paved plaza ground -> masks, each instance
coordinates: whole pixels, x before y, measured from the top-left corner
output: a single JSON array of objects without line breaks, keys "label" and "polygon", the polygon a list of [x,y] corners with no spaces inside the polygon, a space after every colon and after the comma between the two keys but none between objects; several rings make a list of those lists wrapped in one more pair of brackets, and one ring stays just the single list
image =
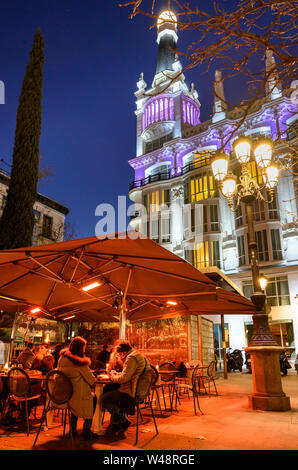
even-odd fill
[{"label": "paved plaza ground", "polygon": [[[134,447],[135,437],[135,420],[134,416],[132,425],[128,430],[126,440],[115,442],[109,442],[103,438],[93,441],[85,441],[80,435],[83,421],[79,419],[79,437],[75,439],[75,450],[144,450],[148,451],[153,450],[298,450],[298,375],[293,369],[288,376],[282,378],[284,392],[290,397],[292,410],[285,412],[271,412],[253,411],[248,408],[248,395],[252,389],[252,376],[245,372],[239,372],[229,373],[228,380],[217,378],[217,385],[220,396],[200,396],[200,405],[205,415],[194,416],[192,400],[186,396],[182,398],[178,411],[163,417],[157,416],[159,435],[155,437],[154,427],[150,414],[145,411],[144,416],[144,423],[140,426],[138,446]],[[31,435],[27,436],[22,426],[12,427],[5,427],[0,425],[0,450],[31,450],[38,426],[38,421],[31,420]],[[69,437],[62,439],[62,429],[59,418],[55,418],[51,427],[41,432],[37,443],[36,450],[71,450],[71,445]],[[107,425],[108,415],[103,426]]]}]

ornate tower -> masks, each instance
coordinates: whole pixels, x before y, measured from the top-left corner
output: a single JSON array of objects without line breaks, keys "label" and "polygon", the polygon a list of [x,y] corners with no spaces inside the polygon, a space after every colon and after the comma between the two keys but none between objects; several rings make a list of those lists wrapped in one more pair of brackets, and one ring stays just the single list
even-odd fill
[{"label": "ornate tower", "polygon": [[157,38],[158,48],[156,72],[153,79],[152,87],[148,90],[142,74],[137,84],[138,89],[135,93],[137,108],[135,112],[137,119],[137,157],[162,148],[164,144],[182,136],[182,127],[194,126],[200,123],[200,104],[198,100],[198,95],[193,85],[189,90],[185,80],[176,50],[178,38],[177,33],[177,18],[171,11],[165,11],[160,16],[157,23]]}]

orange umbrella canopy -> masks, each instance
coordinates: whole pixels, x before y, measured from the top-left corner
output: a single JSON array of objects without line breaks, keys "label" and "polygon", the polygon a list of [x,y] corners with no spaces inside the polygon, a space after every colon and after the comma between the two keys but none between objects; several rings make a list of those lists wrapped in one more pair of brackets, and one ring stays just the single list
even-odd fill
[{"label": "orange umbrella canopy", "polygon": [[138,237],[134,231],[133,234],[116,234],[114,238],[99,239],[94,237],[46,245],[10,250],[0,251],[0,309],[5,310],[30,312],[34,307],[40,309],[34,314],[38,316],[48,316],[57,320],[67,320],[70,316],[73,321],[115,321],[119,319],[119,308],[121,299],[125,298],[126,317],[132,321],[167,318],[172,316],[188,314],[254,314],[254,306],[249,300],[238,294],[217,288],[215,283],[187,262],[149,239]]}]

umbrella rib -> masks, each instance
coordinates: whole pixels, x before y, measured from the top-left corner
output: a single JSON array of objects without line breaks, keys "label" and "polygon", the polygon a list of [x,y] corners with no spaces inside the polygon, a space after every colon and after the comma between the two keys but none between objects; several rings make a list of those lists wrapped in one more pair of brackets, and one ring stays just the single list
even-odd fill
[{"label": "umbrella rib", "polygon": [[97,297],[87,292],[82,291],[74,286],[72,285],[71,287],[86,295],[91,298],[84,300],[79,300],[57,306],[51,308],[50,311],[53,311],[64,307],[68,307],[68,306],[77,304],[82,303],[92,302],[99,301],[103,303],[111,308],[113,308],[113,306],[104,300],[103,299],[107,298],[112,297],[110,294],[103,297]]},{"label": "umbrella rib", "polygon": [[[85,275],[79,279],[77,281],[78,284],[83,283],[81,282],[85,282],[83,281],[87,279],[89,280],[94,278],[92,277],[88,277],[88,273],[87,275]],[[114,261],[112,260],[108,260],[107,262],[103,263],[103,266],[102,264],[101,269],[106,266],[112,262]],[[93,273],[91,274],[95,274],[97,271],[98,270],[93,270]],[[99,272],[101,272],[100,269]],[[93,276],[96,277],[96,276],[97,275]]]},{"label": "umbrella rib", "polygon": [[129,293],[130,298],[131,297],[136,297],[161,299],[165,298],[169,298],[170,295],[173,299],[179,297],[183,297],[195,296],[208,295],[216,295],[214,291],[205,291],[203,292],[184,293],[176,294],[178,293],[172,294],[171,293],[165,294],[149,294]]},{"label": "umbrella rib", "polygon": [[76,259],[77,259],[77,262],[74,268],[73,272],[69,281],[71,283],[74,277],[78,267],[80,263],[83,264],[81,261],[82,256],[84,252],[84,250],[82,249],[78,258],[74,256],[71,256]]},{"label": "umbrella rib", "polygon": [[[172,262],[187,263],[184,259],[161,258],[152,256],[148,256],[131,254],[127,253],[121,254],[122,253],[117,254],[113,253],[93,252],[87,252],[86,254],[89,256],[100,257],[105,256],[109,256],[115,258],[115,259],[119,257],[119,258],[123,257],[124,258],[131,258],[143,260],[158,261]],[[134,264],[130,262],[129,264]],[[125,261],[120,261],[123,262]]]},{"label": "umbrella rib", "polygon": [[[47,298],[45,303],[45,307],[47,307],[55,291],[58,284],[57,281],[54,281],[54,285],[53,285]],[[65,269],[70,258],[69,259],[69,255],[65,260],[63,265],[59,273],[60,276],[62,276]]]},{"label": "umbrella rib", "polygon": [[[109,273],[114,272],[120,269],[122,269],[125,267],[121,265],[122,266],[119,266],[104,272],[105,273],[102,273],[98,271],[96,275],[92,276],[89,276],[85,277],[88,281],[92,279],[96,278],[99,276],[101,276],[106,280],[105,277],[106,274],[111,274]],[[82,280],[78,280],[77,283],[79,285],[83,284],[84,281]],[[113,284],[109,281],[106,282],[109,282],[115,289],[119,290],[117,287],[113,286]]]},{"label": "umbrella rib", "polygon": [[[39,266],[34,269],[31,269],[19,263],[19,260],[15,262],[16,264],[25,269],[29,270],[29,272],[23,274],[4,284],[0,286],[0,290],[1,289],[21,279],[31,273],[39,275],[41,274],[36,272],[40,269],[42,268]],[[47,262],[49,264],[56,261],[60,258],[64,256],[65,255],[60,255],[53,259]],[[11,264],[11,263],[12,262],[8,263]]]},{"label": "umbrella rib", "polygon": [[[0,266],[4,266],[8,264],[12,264],[18,262],[26,261],[28,260],[28,256],[26,256],[26,257],[15,260],[5,261],[7,262],[0,263]],[[57,250],[54,252],[42,254],[41,255],[36,258],[39,258],[51,257],[54,255],[52,254],[57,254],[57,251]],[[1,255],[10,254],[16,254],[12,252],[2,252],[1,250]],[[65,253],[63,253],[56,255],[59,257],[57,258],[65,256]],[[54,261],[55,260],[50,260],[49,263]],[[27,252],[28,251],[24,252],[27,253]]]},{"label": "umbrella rib", "polygon": [[146,267],[135,265],[134,264],[135,268],[144,269],[142,270],[153,271],[151,272],[162,274],[167,276],[185,280],[198,283],[201,284],[205,284],[210,285],[209,279],[208,282],[206,282],[201,280],[193,279],[195,278],[190,278],[186,276],[175,274],[163,271],[153,268]]},{"label": "umbrella rib", "polygon": [[49,272],[51,275],[55,276],[58,280],[62,281],[63,279],[57,274],[53,271],[51,270],[45,265],[41,263],[36,259],[29,254],[29,258],[34,262],[37,264],[42,268]]},{"label": "umbrella rib", "polygon": [[141,305],[140,305],[132,309],[127,312],[128,313],[127,317],[129,318],[127,319],[131,319],[134,315],[136,311],[137,310],[143,307],[148,304],[151,304],[152,302],[151,300],[143,302]]}]

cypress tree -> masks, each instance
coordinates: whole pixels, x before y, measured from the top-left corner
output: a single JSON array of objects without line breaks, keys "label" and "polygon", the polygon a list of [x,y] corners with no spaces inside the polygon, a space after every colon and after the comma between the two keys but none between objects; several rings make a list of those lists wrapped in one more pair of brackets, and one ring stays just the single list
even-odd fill
[{"label": "cypress tree", "polygon": [[41,131],[43,74],[44,52],[44,39],[39,29],[35,33],[33,45],[22,86],[17,113],[12,166],[10,184],[6,203],[0,223],[0,249],[7,249],[23,247],[32,245],[32,237],[34,222],[33,206],[37,197],[37,188],[39,168],[39,143]]}]

